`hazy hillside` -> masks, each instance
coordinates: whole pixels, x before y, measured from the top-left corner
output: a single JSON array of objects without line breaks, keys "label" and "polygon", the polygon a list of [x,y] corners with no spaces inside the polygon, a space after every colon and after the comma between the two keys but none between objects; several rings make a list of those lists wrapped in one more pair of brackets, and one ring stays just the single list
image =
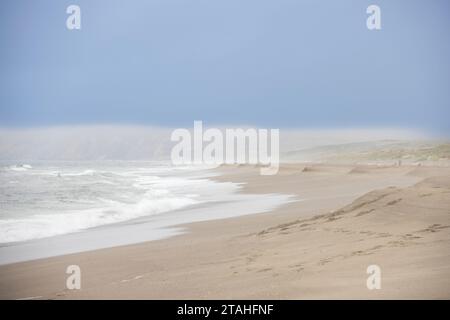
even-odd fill
[{"label": "hazy hillside", "polygon": [[425,164],[431,162],[436,162],[444,164],[450,161],[450,143],[446,141],[407,141],[384,140],[380,141],[361,142],[321,146],[286,152],[282,154],[282,160],[292,162],[300,161],[323,162],[346,163],[369,163],[373,162],[378,163],[420,163]]}]

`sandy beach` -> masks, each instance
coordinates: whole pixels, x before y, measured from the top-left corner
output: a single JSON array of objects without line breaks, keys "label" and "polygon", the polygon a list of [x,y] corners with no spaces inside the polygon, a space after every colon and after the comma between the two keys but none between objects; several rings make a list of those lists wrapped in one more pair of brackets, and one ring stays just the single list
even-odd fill
[{"label": "sandy beach", "polygon": [[[423,166],[361,166],[310,164],[284,164],[276,176],[260,176],[258,168],[246,166],[218,168],[222,175],[215,178],[221,181],[244,182],[244,193],[279,193],[295,195],[297,200],[270,212],[227,219],[194,223],[184,226],[187,232],[167,239],[0,266],[0,299],[7,299],[420,299],[450,299],[450,168]],[[73,264],[81,266],[82,290],[66,290],[66,267]],[[381,268],[381,290],[367,290],[367,267],[374,264]]]}]

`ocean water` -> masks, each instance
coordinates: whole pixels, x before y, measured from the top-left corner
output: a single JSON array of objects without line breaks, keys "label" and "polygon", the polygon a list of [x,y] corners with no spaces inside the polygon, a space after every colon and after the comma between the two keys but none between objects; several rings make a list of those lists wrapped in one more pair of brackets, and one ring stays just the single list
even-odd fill
[{"label": "ocean water", "polygon": [[236,183],[215,181],[210,178],[218,173],[205,167],[174,167],[164,162],[135,162],[101,161],[97,162],[68,162],[0,163],[0,263],[7,263],[55,255],[159,239],[184,232],[177,225],[198,221],[210,220],[268,211],[284,203],[292,201],[292,197],[278,194],[266,195],[251,195],[238,193],[242,186]]}]

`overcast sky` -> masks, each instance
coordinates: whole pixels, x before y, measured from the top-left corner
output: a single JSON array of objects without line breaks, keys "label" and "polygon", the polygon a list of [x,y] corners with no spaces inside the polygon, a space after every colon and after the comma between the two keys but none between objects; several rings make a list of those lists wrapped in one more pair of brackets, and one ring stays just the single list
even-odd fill
[{"label": "overcast sky", "polygon": [[[127,0],[70,0],[5,0],[0,2],[0,127],[26,127],[82,124],[141,124],[159,126],[192,126],[193,120],[202,120],[208,125],[241,124],[271,127],[312,128],[383,127],[415,128],[450,136],[450,2],[445,0],[400,0],[394,1],[336,0]],[[381,8],[382,30],[370,32],[366,27],[366,9],[369,4],[378,4]],[[74,3],[81,7],[81,30],[69,31],[66,27],[66,7]]]}]

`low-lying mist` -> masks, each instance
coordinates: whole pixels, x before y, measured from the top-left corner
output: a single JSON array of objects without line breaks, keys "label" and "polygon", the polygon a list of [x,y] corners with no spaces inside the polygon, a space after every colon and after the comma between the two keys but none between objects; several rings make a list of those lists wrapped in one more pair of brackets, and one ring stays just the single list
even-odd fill
[{"label": "low-lying mist", "polygon": [[[170,152],[174,142],[169,141],[173,128],[167,128],[143,126],[108,125],[88,125],[84,126],[66,126],[31,128],[0,128],[0,160],[165,160],[170,159]],[[324,130],[314,129],[280,129],[280,152],[291,156],[297,151],[312,149],[319,147],[357,143],[381,141],[424,141],[430,138],[422,134],[408,130],[392,129],[328,129]]]}]

